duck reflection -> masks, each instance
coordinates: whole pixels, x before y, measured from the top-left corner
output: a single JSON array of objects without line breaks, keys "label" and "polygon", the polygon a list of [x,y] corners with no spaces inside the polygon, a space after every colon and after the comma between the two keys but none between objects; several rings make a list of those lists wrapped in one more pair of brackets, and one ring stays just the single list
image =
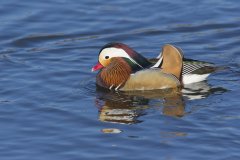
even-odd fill
[{"label": "duck reflection", "polygon": [[127,124],[140,123],[139,117],[146,114],[146,109],[150,108],[151,105],[149,104],[151,100],[156,99],[162,101],[162,106],[157,107],[163,107],[163,114],[173,116],[184,116],[184,102],[181,93],[182,92],[166,90],[164,91],[151,91],[117,92],[112,92],[100,90],[97,90],[97,95],[96,104],[99,110],[99,119],[100,121],[116,123],[122,123]]},{"label": "duck reflection", "polygon": [[149,107],[148,106],[149,100],[141,97],[135,96],[130,96],[126,95],[123,93],[110,92],[98,90],[97,92],[98,94],[96,101],[96,104],[99,110],[99,119],[100,121],[117,123],[120,123],[129,124],[142,122],[137,118],[145,114],[145,109]]},{"label": "duck reflection", "polygon": [[222,88],[212,88],[205,82],[200,82],[193,85],[189,85],[182,89],[161,90],[147,91],[118,92],[102,90],[102,89],[97,88],[96,105],[99,110],[99,120],[105,122],[128,124],[138,123],[143,122],[138,118],[146,114],[147,114],[148,108],[155,108],[160,109],[162,114],[177,117],[181,117],[185,115],[185,101],[189,100],[200,99],[204,98],[213,93],[218,92],[225,92],[226,90]]}]

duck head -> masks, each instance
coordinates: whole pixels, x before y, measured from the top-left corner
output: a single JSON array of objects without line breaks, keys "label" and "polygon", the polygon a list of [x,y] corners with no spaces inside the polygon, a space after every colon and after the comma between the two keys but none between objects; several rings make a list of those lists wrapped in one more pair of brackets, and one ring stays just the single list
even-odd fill
[{"label": "duck head", "polygon": [[139,54],[128,46],[122,43],[109,43],[104,46],[101,49],[99,53],[98,63],[92,68],[92,71],[95,71],[100,70],[97,76],[96,81],[97,85],[104,88],[110,88],[108,89],[115,88],[119,88],[123,86],[129,78],[131,74],[143,69],[146,68],[152,64],[145,58],[141,55]]},{"label": "duck head", "polygon": [[109,43],[104,46],[101,49],[99,53],[98,63],[92,68],[92,71],[96,71],[104,68],[108,66],[112,63],[113,58],[119,57],[126,60],[128,63],[134,69],[138,69],[136,68],[142,69],[147,67],[152,64],[148,61],[148,60],[138,53],[131,48],[127,45],[122,43]]}]

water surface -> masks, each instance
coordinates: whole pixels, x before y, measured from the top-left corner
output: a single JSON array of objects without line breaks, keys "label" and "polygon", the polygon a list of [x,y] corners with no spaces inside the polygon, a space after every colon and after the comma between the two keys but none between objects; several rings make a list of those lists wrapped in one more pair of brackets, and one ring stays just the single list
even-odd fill
[{"label": "water surface", "polygon": [[[8,160],[45,159],[73,160],[78,159],[122,159],[126,160],[141,159],[155,160],[160,159],[174,160],[209,159],[239,159],[240,136],[239,113],[240,99],[240,53],[240,12],[238,2],[231,0],[205,0],[198,2],[191,0],[185,2],[160,0],[161,1],[110,1],[106,2],[94,1],[58,0],[45,1],[9,0],[0,2],[0,92],[0,159]],[[187,58],[197,59],[214,63],[225,68],[209,77],[207,81],[188,86],[180,92],[176,94],[155,91],[132,93],[107,92],[95,89],[95,74],[90,71],[92,66],[96,63],[99,49],[105,44],[112,41],[119,41],[127,44],[147,57],[156,57],[164,44],[169,43],[176,45],[182,48]]]}]

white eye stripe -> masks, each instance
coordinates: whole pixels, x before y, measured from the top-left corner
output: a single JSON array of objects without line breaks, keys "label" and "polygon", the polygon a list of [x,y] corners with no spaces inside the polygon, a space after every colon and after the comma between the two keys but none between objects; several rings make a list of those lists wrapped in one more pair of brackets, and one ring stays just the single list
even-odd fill
[{"label": "white eye stripe", "polygon": [[111,47],[112,48],[106,48],[101,51],[99,56],[102,57],[110,56],[109,57],[109,58],[114,57],[123,57],[127,58],[132,61],[132,62],[136,64],[140,67],[143,68],[140,64],[139,64],[127,54],[124,50],[119,48],[115,48]]},{"label": "white eye stripe", "polygon": [[100,56],[105,57],[107,56],[112,57],[121,57],[130,58],[130,57],[123,49],[115,48],[106,48],[101,51]]}]

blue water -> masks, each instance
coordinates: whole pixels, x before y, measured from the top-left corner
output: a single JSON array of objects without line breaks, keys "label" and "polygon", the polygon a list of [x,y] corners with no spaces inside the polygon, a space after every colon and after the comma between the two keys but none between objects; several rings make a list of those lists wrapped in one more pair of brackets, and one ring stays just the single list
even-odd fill
[{"label": "blue water", "polygon": [[[0,2],[0,145],[0,160],[25,160],[29,159],[40,160],[52,159],[65,160],[108,160],[147,160],[165,159],[170,160],[197,160],[208,159],[215,160],[240,159],[240,99],[240,16],[239,2],[233,0],[169,1],[165,0],[139,1],[135,0],[131,1],[124,0],[120,1],[57,0],[45,1],[9,0]],[[90,71],[97,61],[97,56],[100,48],[105,44],[112,41],[119,41],[127,44],[147,57],[156,57],[164,44],[169,43],[181,47],[185,53],[185,57],[214,63],[224,68],[210,76],[206,82],[199,83],[188,86],[178,95],[164,94],[160,92],[123,93],[105,92],[96,90],[95,81],[96,74]]]}]

